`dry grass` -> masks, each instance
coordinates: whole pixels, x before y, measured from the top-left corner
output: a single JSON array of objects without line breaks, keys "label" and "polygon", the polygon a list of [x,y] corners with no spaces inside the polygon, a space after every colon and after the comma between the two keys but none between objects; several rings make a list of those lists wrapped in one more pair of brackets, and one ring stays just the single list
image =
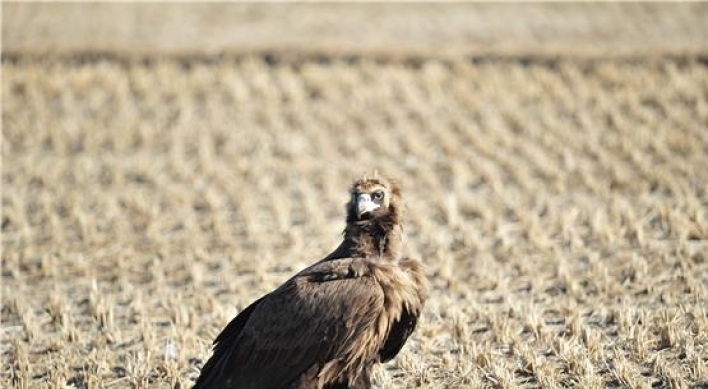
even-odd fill
[{"label": "dry grass", "polygon": [[708,49],[708,4],[700,2],[613,2],[591,3],[530,2],[520,4],[484,2],[391,3],[377,2],[260,3],[256,2],[95,2],[90,5],[66,2],[3,2],[3,51],[28,53],[47,52],[104,51],[153,55],[157,52],[173,54],[235,52],[241,53],[268,50],[303,52],[376,52],[405,55],[422,52],[459,57],[468,54],[555,54],[585,56],[625,56],[661,53],[706,53]]},{"label": "dry grass", "polygon": [[17,388],[188,388],[208,354],[212,338],[240,309],[337,245],[350,179],[375,166],[402,181],[408,203],[407,252],[427,262],[433,289],[420,327],[398,359],[375,372],[378,388],[561,388],[706,388],[708,377],[708,66],[699,60],[517,62],[513,60],[404,63],[393,61],[350,60],[271,62],[256,58],[222,58],[212,61],[153,60],[148,62],[45,60],[4,61],[3,69],[2,315],[1,386]]}]

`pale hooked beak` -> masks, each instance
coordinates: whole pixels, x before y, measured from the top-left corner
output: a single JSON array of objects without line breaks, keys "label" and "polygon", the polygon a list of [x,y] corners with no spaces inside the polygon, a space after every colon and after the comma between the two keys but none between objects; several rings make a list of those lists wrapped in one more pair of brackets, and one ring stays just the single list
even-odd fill
[{"label": "pale hooked beak", "polygon": [[380,207],[380,205],[374,202],[369,194],[360,194],[357,198],[357,216],[360,218],[364,214],[372,211]]}]

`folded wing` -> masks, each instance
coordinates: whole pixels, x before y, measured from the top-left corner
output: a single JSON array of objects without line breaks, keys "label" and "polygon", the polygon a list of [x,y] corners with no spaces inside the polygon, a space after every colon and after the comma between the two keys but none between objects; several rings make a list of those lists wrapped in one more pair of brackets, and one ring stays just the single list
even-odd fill
[{"label": "folded wing", "polygon": [[367,273],[366,267],[353,258],[318,263],[300,273],[271,293],[258,300],[239,314],[216,339],[213,356],[205,365],[194,389],[280,389],[298,380],[305,373],[339,360],[347,360],[347,354],[357,347],[356,343],[365,339],[364,332],[372,329],[383,308],[384,302],[383,291]]}]

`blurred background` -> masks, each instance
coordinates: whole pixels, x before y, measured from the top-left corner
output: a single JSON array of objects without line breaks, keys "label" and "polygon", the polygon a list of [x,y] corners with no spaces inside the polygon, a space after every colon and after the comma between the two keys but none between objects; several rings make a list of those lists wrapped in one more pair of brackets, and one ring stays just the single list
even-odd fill
[{"label": "blurred background", "polygon": [[350,181],[373,168],[400,181],[407,204],[405,252],[426,262],[433,289],[420,327],[399,358],[375,372],[376,388],[579,387],[708,388],[708,109],[708,6],[703,3],[466,4],[332,3],[323,4],[143,3],[3,3],[2,10],[2,329],[0,386],[16,388],[188,388],[209,354],[211,340],[236,313],[339,244]]},{"label": "blurred background", "polygon": [[304,4],[166,3],[135,2],[126,4],[82,3],[6,4],[3,8],[3,44],[5,53],[58,53],[95,52],[148,55],[175,54],[205,56],[228,53],[235,54],[273,50],[277,52],[366,55],[378,54],[385,57],[412,54],[459,57],[466,54],[485,55],[524,55],[553,54],[591,56],[681,53],[704,54],[706,49],[705,6],[699,3],[679,5],[667,4],[516,4],[424,3],[402,4],[382,3],[364,4],[346,3]]}]

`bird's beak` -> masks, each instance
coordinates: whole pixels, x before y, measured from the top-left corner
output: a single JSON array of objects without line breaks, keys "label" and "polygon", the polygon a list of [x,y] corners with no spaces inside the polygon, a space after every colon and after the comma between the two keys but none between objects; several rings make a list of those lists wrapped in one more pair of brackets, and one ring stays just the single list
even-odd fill
[{"label": "bird's beak", "polygon": [[360,194],[357,198],[357,215],[360,219],[363,214],[373,211],[381,206],[374,202],[369,194]]}]

